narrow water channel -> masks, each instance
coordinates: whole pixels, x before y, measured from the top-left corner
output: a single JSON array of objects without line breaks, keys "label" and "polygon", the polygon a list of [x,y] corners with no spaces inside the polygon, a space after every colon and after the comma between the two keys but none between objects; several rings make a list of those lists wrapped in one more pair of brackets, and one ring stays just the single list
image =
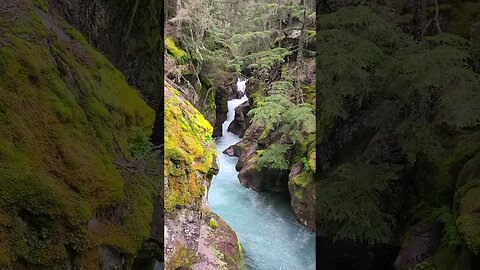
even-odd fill
[{"label": "narrow water channel", "polygon": [[[225,149],[241,140],[239,137],[227,131],[228,127],[233,120],[235,108],[247,100],[246,95],[242,98],[228,101],[228,112],[227,119],[223,125],[223,137],[218,138],[216,142],[218,153],[219,172],[213,181],[209,193],[209,206],[211,210],[221,216],[236,232],[244,250],[246,268],[250,270],[306,270],[315,269],[315,234],[305,228],[297,222],[290,205],[289,199],[283,195],[268,193],[260,193],[247,188],[240,184],[238,177],[238,173],[235,168],[238,158],[229,156],[222,153]],[[237,81],[237,91],[245,92],[245,81]]]}]

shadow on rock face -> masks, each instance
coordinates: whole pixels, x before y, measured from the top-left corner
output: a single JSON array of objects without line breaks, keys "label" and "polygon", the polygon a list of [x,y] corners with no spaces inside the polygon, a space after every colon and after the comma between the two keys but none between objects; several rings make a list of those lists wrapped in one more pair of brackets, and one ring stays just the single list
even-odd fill
[{"label": "shadow on rock face", "polygon": [[362,245],[347,241],[337,241],[333,243],[331,239],[320,236],[317,235],[316,245],[317,261],[317,269],[334,270],[394,270],[393,266],[400,247],[385,244],[372,246]]}]

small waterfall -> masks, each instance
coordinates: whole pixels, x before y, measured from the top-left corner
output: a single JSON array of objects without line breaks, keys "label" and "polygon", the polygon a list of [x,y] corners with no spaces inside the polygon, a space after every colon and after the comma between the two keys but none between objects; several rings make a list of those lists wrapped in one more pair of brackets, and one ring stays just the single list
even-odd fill
[{"label": "small waterfall", "polygon": [[248,79],[244,79],[244,80],[240,78],[238,78],[237,81],[237,91],[243,93],[245,93],[246,85],[246,81],[247,83]]},{"label": "small waterfall", "polygon": [[239,78],[237,81],[237,92],[241,94],[241,98],[231,100],[226,103],[228,103],[228,107],[227,118],[223,124],[222,125],[222,132],[223,134],[222,141],[227,141],[232,144],[234,144],[241,140],[240,139],[239,137],[229,132],[228,133],[228,128],[231,123],[234,119],[235,113],[235,108],[242,104],[243,103],[248,100],[248,98],[245,92],[247,79],[243,80]]}]

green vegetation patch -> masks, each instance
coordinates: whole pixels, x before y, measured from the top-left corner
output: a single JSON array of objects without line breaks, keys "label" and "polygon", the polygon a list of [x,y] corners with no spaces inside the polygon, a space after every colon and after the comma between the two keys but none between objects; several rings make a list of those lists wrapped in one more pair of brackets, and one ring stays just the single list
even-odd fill
[{"label": "green vegetation patch", "polygon": [[476,254],[480,254],[480,218],[478,215],[478,211],[480,208],[480,203],[478,199],[480,194],[480,187],[476,187],[469,190],[461,200],[460,211],[460,215],[457,219],[456,223],[460,232],[469,248],[471,250]]},{"label": "green vegetation patch", "polygon": [[318,208],[318,217],[317,222],[320,226],[338,224],[335,228],[334,239],[350,239],[360,242],[366,242],[371,244],[380,242],[385,243],[389,241],[393,235],[393,227],[395,223],[394,217],[382,208],[381,200],[380,196],[398,176],[396,167],[388,164],[381,164],[377,165],[371,164],[348,163],[340,166],[337,170],[335,179],[331,181],[321,181],[318,191],[317,198],[317,204],[323,206]]},{"label": "green vegetation patch", "polygon": [[274,144],[265,150],[263,150],[261,155],[258,159],[258,166],[262,167],[266,167],[275,170],[286,170],[290,167],[289,161],[285,158],[286,154],[290,147],[289,145],[278,144]]},{"label": "green vegetation patch", "polygon": [[47,2],[45,1],[47,0],[34,0],[33,3],[34,6],[40,9],[45,12],[48,12],[49,6]]}]

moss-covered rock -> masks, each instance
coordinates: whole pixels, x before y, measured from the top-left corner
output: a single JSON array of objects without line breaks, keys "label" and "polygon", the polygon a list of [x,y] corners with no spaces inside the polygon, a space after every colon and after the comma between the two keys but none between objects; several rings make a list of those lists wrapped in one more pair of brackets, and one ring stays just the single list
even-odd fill
[{"label": "moss-covered rock", "polygon": [[165,148],[164,175],[166,179],[165,202],[165,208],[168,212],[172,211],[177,207],[187,206],[205,194],[205,189],[203,181],[207,179],[206,175],[211,174],[210,170],[214,161],[216,154],[215,146],[211,138],[213,128],[198,111],[187,101],[180,97],[178,91],[169,86],[165,86]]},{"label": "moss-covered rock", "polygon": [[316,230],[316,224],[315,220],[316,210],[316,182],[314,179],[313,171],[307,169],[303,163],[297,163],[293,165],[289,175],[289,180],[288,185],[291,201],[292,208],[298,220],[306,227],[314,231]]},{"label": "moss-covered rock", "polygon": [[158,91],[163,85],[163,62],[161,57],[153,57],[163,54],[164,41],[162,27],[163,20],[162,16],[163,2],[152,0],[145,1],[135,7],[137,1],[127,1],[99,0],[93,4],[88,1],[78,1],[60,0],[56,1],[44,0],[37,0],[33,2],[48,3],[48,9],[50,13],[63,18],[81,33],[88,37],[89,42],[100,51],[120,70],[125,74],[127,82],[138,90],[151,106],[157,109],[162,99],[162,91]]},{"label": "moss-covered rock", "polygon": [[238,239],[234,231],[218,216],[211,212],[207,207],[207,194],[211,179],[216,170],[214,164],[214,160],[217,155],[214,142],[211,136],[213,128],[197,109],[181,96],[179,92],[167,83],[164,88],[165,94],[165,151],[164,168],[165,190],[165,209],[166,213],[165,228],[165,269],[172,270],[182,267],[188,269],[238,269],[241,258],[241,252],[238,246]]},{"label": "moss-covered rock", "polygon": [[[47,8],[44,1],[16,1],[14,9],[3,10],[13,19],[8,22],[0,21],[2,45],[0,49],[1,68],[0,77],[0,166],[1,175],[0,196],[0,267],[61,269],[70,266],[92,269],[99,267],[102,263],[98,248],[104,246],[117,250],[123,256],[125,265],[131,264],[137,250],[150,235],[150,223],[153,211],[151,196],[155,189],[150,188],[155,181],[136,177],[128,177],[113,163],[121,160],[128,162],[133,159],[129,146],[132,139],[132,127],[150,130],[153,124],[154,112],[131,86],[127,84],[124,77],[106,58],[96,51],[79,35],[80,42],[68,35],[73,30],[65,22],[53,18],[45,12]],[[90,226],[92,221],[98,226]]]},{"label": "moss-covered rock", "polygon": [[181,49],[177,47],[177,46],[172,38],[167,36],[164,40],[165,48],[169,56],[173,57],[178,64],[184,64],[188,63],[189,59],[187,53]]}]

